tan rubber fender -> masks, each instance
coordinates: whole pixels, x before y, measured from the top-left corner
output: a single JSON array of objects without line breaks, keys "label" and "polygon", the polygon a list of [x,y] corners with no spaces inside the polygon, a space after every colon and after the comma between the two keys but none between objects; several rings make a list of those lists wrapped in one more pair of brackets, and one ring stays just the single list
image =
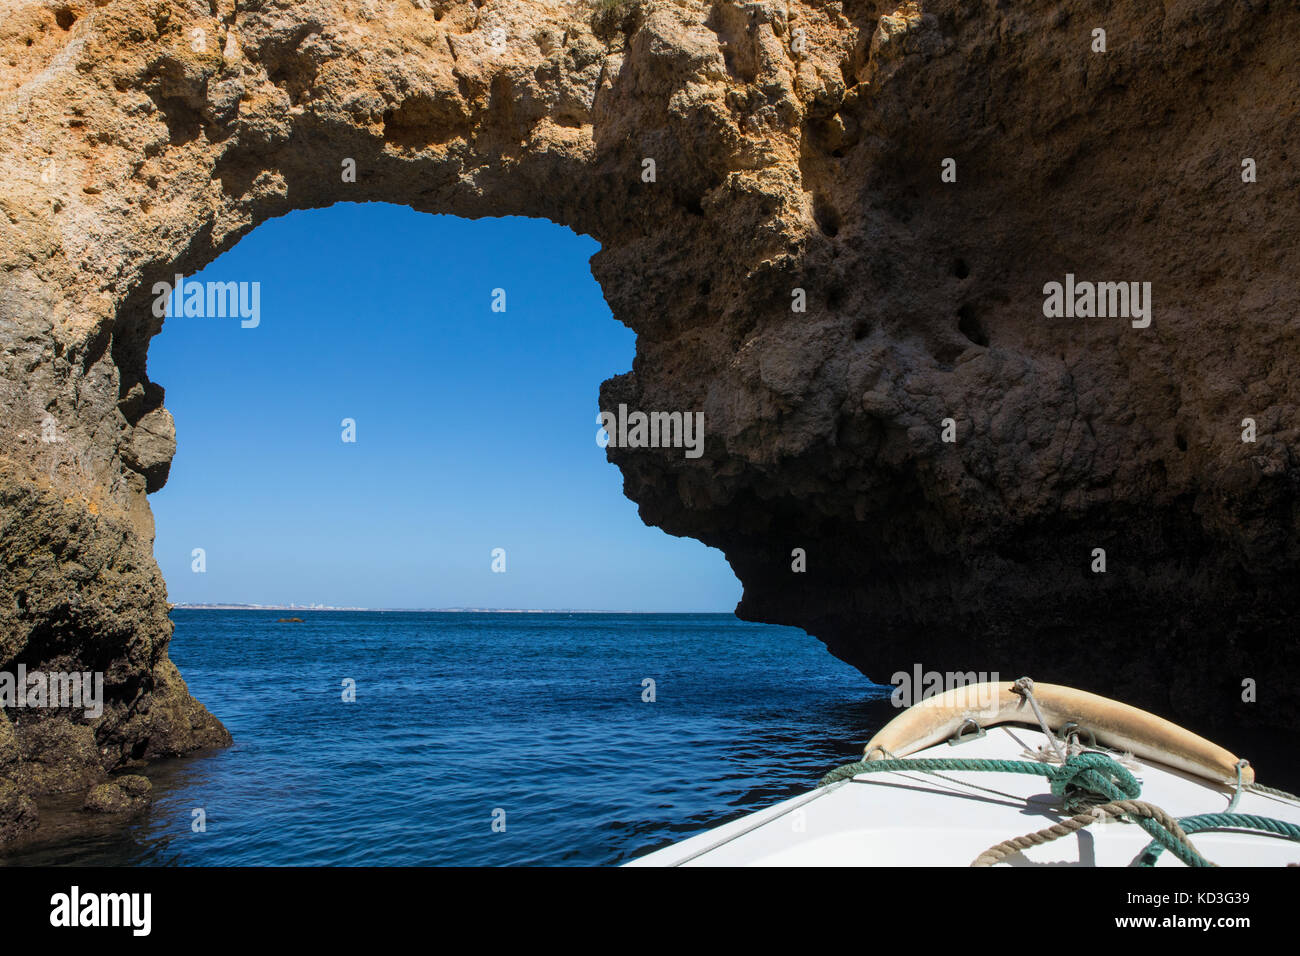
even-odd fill
[{"label": "tan rubber fender", "polygon": [[[1066,686],[1034,682],[1032,692],[1049,727],[1056,732],[1071,722],[1094,735],[1098,744],[1223,784],[1237,784],[1239,758],[1225,749],[1168,720],[1121,702]],[[1011,682],[987,682],[964,686],[924,699],[895,717],[866,744],[867,759],[884,759],[884,751],[903,758],[949,739],[972,720],[984,729],[1009,722],[1040,726],[1031,706]],[[1241,781],[1253,784],[1255,777],[1253,767],[1245,766]]]}]

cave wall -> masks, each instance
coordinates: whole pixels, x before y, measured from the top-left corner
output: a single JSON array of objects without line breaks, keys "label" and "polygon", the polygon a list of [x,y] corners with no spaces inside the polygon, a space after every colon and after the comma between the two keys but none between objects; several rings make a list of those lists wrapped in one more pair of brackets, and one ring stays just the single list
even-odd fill
[{"label": "cave wall", "polygon": [[[314,0],[1,2],[0,30],[0,668],[104,671],[109,702],[102,718],[0,711],[0,841],[34,824],[37,795],[83,790],[119,767],[229,742],[222,724],[191,696],[166,654],[171,628],[146,495],[164,484],[176,441],[162,386],[147,377],[153,283],[196,272],[266,218],[343,201],[392,201],[437,214],[543,216],[595,237],[602,248],[590,263],[616,318],[639,333],[634,369],[602,386],[599,406],[704,412],[707,438],[701,459],[662,449],[609,448],[645,521],[723,549],[745,586],[741,616],[802,626],[878,682],[916,662],[938,669],[1022,672],[1122,697],[1198,727],[1222,720],[1292,727],[1297,715],[1295,636],[1300,419],[1293,373],[1300,347],[1296,147],[1300,11],[1285,2],[1054,2],[1029,11],[1004,2],[823,2]],[[1153,321],[1044,318],[1042,286],[1069,273],[1082,279],[1152,283]],[[1245,677],[1260,681],[1260,703],[1240,701]],[[1255,159],[1259,181],[1242,183],[1242,158]],[[1090,571],[1096,547],[1107,550],[1107,573]],[[1240,440],[1245,417],[1258,423],[1255,443]],[[956,159],[956,183],[939,177],[946,157]],[[1096,27],[1107,30],[1107,52],[1091,50]],[[807,570],[792,571],[793,549],[805,549]]]}]

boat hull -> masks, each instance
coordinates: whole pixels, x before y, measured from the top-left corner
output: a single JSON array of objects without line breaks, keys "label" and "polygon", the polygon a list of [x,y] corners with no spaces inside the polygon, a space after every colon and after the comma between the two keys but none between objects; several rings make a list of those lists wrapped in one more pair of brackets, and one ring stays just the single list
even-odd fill
[{"label": "boat hull", "polygon": [[[634,860],[631,866],[968,866],[988,848],[1009,839],[1038,831],[1071,816],[1051,793],[1049,780],[1042,776],[990,771],[946,771],[941,774],[910,771],[866,773],[801,795]],[[1010,855],[1001,866],[1133,866],[1151,841],[1149,834],[1132,822],[1099,822],[1060,839]],[[1179,817],[1227,811],[1235,788],[1147,759],[1135,758],[1128,765],[1141,784],[1141,799]],[[1206,859],[1224,866],[1281,866],[1300,862],[1300,844],[1279,837],[1234,831],[1194,833],[1190,840]],[[1041,730],[1004,724],[954,746],[941,742],[914,753],[913,757],[1026,760],[1051,745]],[[1234,812],[1270,817],[1300,825],[1300,803],[1248,789],[1241,794]],[[1172,853],[1161,853],[1156,866],[1183,866]]]}]

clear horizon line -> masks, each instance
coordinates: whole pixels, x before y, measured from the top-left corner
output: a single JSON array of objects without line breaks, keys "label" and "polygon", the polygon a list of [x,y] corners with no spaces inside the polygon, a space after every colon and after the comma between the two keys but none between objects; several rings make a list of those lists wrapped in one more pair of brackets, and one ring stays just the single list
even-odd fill
[{"label": "clear horizon line", "polygon": [[734,610],[684,610],[662,611],[619,609],[563,608],[499,608],[477,607],[378,607],[277,604],[257,604],[233,602],[169,602],[171,609],[253,610],[262,611],[338,611],[363,612],[450,613],[566,613],[597,614],[715,614],[734,615]]}]

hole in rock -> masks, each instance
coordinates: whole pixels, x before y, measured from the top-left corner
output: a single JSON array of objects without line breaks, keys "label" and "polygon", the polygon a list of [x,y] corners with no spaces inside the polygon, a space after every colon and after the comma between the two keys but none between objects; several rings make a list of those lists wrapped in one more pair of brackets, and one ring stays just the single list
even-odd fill
[{"label": "hole in rock", "polygon": [[[598,244],[549,222],[512,218],[471,221],[386,205],[341,204],[266,221],[187,281],[182,300],[154,337],[149,298],[119,325],[112,352],[125,378],[120,402],[154,431],[132,437],[132,454],[142,464],[167,458],[169,428],[153,380],[175,421],[178,445],[167,482],[153,496],[155,554],[164,574],[176,629],[169,651],[192,691],[234,734],[235,748],[150,767],[156,798],[164,807],[221,806],[221,839],[162,844],[170,860],[211,864],[611,862],[674,837],[679,818],[664,819],[662,795],[639,786],[643,762],[684,767],[682,799],[735,812],[734,778],[700,792],[697,781],[725,752],[765,750],[762,772],[808,756],[791,739],[864,739],[884,718],[838,707],[862,679],[801,630],[743,623],[731,614],[741,589],[721,553],[644,525],[597,437],[601,382],[633,366],[635,335],[611,316],[587,263]],[[790,672],[817,676],[806,709],[826,726],[800,726],[774,742],[765,700],[791,700]],[[522,841],[484,838],[489,811],[508,807],[511,822],[543,821]],[[520,738],[549,772],[506,781],[491,770],[517,757]],[[593,778],[612,739],[625,740],[644,758]],[[670,498],[710,486],[711,470],[696,478],[686,466],[670,482]],[[160,844],[151,838],[111,852],[118,863],[156,858]],[[744,809],[757,809],[771,799],[756,777]],[[448,609],[556,610],[554,614],[450,613]],[[634,464],[629,486],[644,488],[656,473]],[[637,357],[638,366],[681,361],[671,353]],[[645,678],[658,679],[660,705],[645,702]],[[650,615],[576,613],[568,609],[669,612]],[[734,721],[745,706],[764,716],[751,724]],[[209,310],[213,290],[237,308]],[[605,391],[625,391],[633,380],[620,376]],[[629,844],[624,820],[644,831]]]},{"label": "hole in rock", "polygon": [[54,12],[56,22],[59,27],[65,31],[70,29],[77,20],[77,16],[71,8],[65,6],[56,9]]},{"label": "hole in rock", "polygon": [[987,347],[989,343],[988,337],[977,317],[973,305],[965,304],[958,309],[958,330],[971,342],[982,347]]},{"label": "hole in rock", "polygon": [[[594,608],[653,611],[732,610],[740,587],[720,552],[641,524],[635,504],[622,495],[623,477],[597,444],[600,382],[632,367],[635,335],[612,319],[587,261],[599,248],[593,240],[551,223],[514,217],[471,221],[382,204],[340,204],[327,209],[297,212],[260,226],[187,283],[236,283],[241,291],[259,284],[257,325],[244,329],[241,317],[169,316],[149,349],[148,379],[164,387],[179,446],[166,485],[151,497],[158,529],[155,551],[173,603],[308,604],[354,607]],[[507,573],[492,573],[492,548],[505,548]],[[192,573],[192,550],[205,548],[206,572]]]},{"label": "hole in rock", "polygon": [[840,227],[839,214],[823,194],[817,194],[814,199],[813,213],[816,224],[821,232],[829,238],[837,237]]},{"label": "hole in rock", "polygon": [[953,263],[952,268],[952,275],[959,279],[966,279],[970,274],[970,270],[968,265],[965,260],[961,258],[957,258]]}]

